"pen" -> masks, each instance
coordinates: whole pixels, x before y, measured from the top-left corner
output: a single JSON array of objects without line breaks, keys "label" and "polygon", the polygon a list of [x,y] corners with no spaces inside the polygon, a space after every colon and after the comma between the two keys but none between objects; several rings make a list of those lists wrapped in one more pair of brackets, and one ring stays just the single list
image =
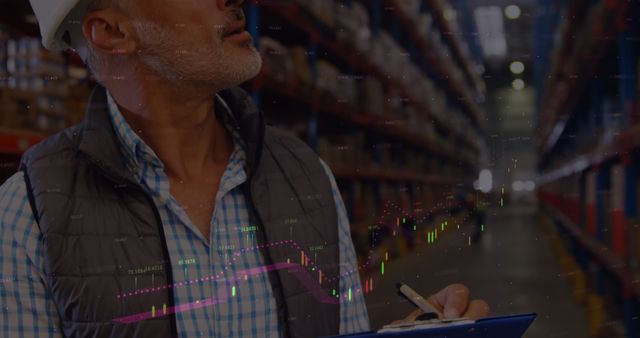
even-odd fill
[{"label": "pen", "polygon": [[407,285],[399,282],[396,285],[400,294],[406,298],[416,306],[422,310],[426,313],[434,313],[438,315],[438,318],[443,318],[443,314],[437,309],[428,302],[419,294]]}]

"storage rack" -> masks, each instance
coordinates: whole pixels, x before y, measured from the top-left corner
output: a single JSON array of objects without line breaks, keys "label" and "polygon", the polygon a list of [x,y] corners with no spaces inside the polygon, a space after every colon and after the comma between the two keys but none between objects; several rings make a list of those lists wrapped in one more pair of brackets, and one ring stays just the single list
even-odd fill
[{"label": "storage rack", "polygon": [[[451,55],[439,55],[430,41],[403,8],[401,1],[387,0],[359,1],[365,7],[371,19],[371,31],[374,39],[383,30],[388,31],[411,54],[414,64],[447,94],[447,105],[457,107],[472,127],[473,131],[463,129],[451,123],[449,118],[433,114],[430,108],[411,98],[409,104],[415,105],[421,113],[428,115],[438,133],[453,141],[449,148],[419,133],[412,132],[406,125],[388,125],[388,116],[376,116],[370,112],[329,99],[318,88],[306,88],[295,81],[279,81],[264,72],[248,85],[255,102],[271,117],[287,113],[269,104],[277,101],[296,102],[295,108],[303,111],[302,128],[295,128],[301,137],[317,150],[319,138],[334,131],[329,125],[335,124],[352,133],[366,133],[373,159],[371,165],[345,165],[329,163],[337,179],[351,220],[353,237],[359,256],[363,256],[374,246],[382,244],[382,251],[392,250],[384,246],[394,246],[394,237],[385,242],[378,239],[380,233],[393,237],[380,228],[382,222],[395,222],[397,218],[381,221],[384,207],[390,203],[400,206],[407,216],[425,221],[416,227],[425,230],[428,223],[437,223],[438,217],[451,217],[450,213],[455,204],[455,192],[470,191],[479,170],[479,160],[486,147],[484,137],[485,118],[476,98],[484,95],[485,85],[477,71],[471,56],[463,53],[461,35],[455,34],[444,14],[445,2],[436,0],[420,0],[420,13],[430,13],[433,19],[433,27],[438,30]],[[359,51],[352,45],[336,38],[336,34],[299,1],[262,1],[247,2],[248,26],[258,45],[261,37],[266,36],[294,45],[305,45],[312,73],[317,73],[313,66],[320,58],[338,66],[342,72],[362,77],[373,77],[381,81],[386,89],[397,89],[403,97],[410,97],[410,91],[400,79],[388,75],[373,62],[367,54]],[[406,169],[406,165],[391,165],[383,162],[378,150],[387,144],[399,152],[413,151],[426,154],[440,164],[441,168],[427,167]],[[335,5],[351,8],[356,0],[338,0]],[[472,156],[464,157],[454,149],[467,149]],[[373,202],[367,201],[367,194],[373,194]],[[414,209],[430,215],[418,215]],[[373,267],[379,262],[370,262]]]},{"label": "storage rack", "polygon": [[[41,141],[47,136],[65,127],[79,122],[84,114],[89,88],[82,81],[78,83],[67,76],[70,67],[84,67],[78,57],[69,53],[54,53],[46,50],[40,46],[38,26],[24,21],[30,11],[29,2],[6,2],[0,14],[0,75],[0,155],[1,161],[0,178],[4,180],[17,170],[20,157],[25,150]],[[29,43],[29,47],[25,49],[25,43]]]},{"label": "storage rack", "polygon": [[544,70],[545,77],[536,80],[541,94],[538,104],[540,111],[539,145],[540,153],[538,191],[542,213],[551,220],[562,243],[561,256],[574,289],[575,300],[587,307],[589,331],[591,337],[640,337],[639,309],[640,289],[637,282],[640,276],[640,239],[638,211],[638,196],[640,177],[638,173],[640,141],[638,119],[638,40],[639,27],[634,17],[640,13],[638,4],[625,1],[569,1],[564,6],[545,0],[540,2],[545,14],[539,18],[537,47],[542,51],[551,49],[549,38],[555,29],[560,38],[549,58],[537,61],[538,73]]}]

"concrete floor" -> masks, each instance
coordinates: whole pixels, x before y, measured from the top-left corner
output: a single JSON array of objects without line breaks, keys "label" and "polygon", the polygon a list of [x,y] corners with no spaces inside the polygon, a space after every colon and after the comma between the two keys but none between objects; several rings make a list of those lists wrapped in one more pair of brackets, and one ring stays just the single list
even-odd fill
[{"label": "concrete floor", "polygon": [[585,310],[573,303],[571,289],[552,253],[549,242],[541,228],[536,222],[534,207],[508,206],[500,209],[490,209],[484,234],[480,242],[469,246],[465,228],[447,234],[431,246],[420,246],[407,256],[388,262],[384,276],[374,275],[374,291],[366,296],[372,328],[376,329],[389,322],[404,316],[415,308],[395,294],[394,284],[398,281],[404,281],[425,296],[450,283],[460,282],[470,286],[472,297],[485,299],[491,305],[491,315],[500,315],[535,312],[539,315],[526,334],[526,338],[570,337],[575,338],[587,337]]}]

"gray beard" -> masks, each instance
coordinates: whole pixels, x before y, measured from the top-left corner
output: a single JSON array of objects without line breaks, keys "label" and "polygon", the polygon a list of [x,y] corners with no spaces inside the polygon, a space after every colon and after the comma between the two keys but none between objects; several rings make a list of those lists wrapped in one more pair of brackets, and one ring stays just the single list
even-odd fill
[{"label": "gray beard", "polygon": [[156,24],[142,23],[136,26],[141,42],[141,47],[138,52],[141,63],[150,70],[162,78],[171,81],[184,81],[203,84],[212,86],[219,90],[235,86],[249,80],[258,74],[262,65],[262,60],[259,53],[253,44],[249,45],[250,50],[246,60],[239,60],[236,54],[228,53],[234,46],[224,49],[222,44],[215,44],[217,48],[211,48],[214,44],[210,46],[199,47],[188,49],[169,30]]}]

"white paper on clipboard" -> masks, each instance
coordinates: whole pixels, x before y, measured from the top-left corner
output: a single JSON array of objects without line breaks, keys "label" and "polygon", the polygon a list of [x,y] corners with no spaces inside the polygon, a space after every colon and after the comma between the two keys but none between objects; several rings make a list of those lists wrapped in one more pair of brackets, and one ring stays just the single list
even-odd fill
[{"label": "white paper on clipboard", "polygon": [[434,319],[430,320],[409,322],[407,323],[391,324],[383,326],[380,330],[376,331],[379,333],[400,332],[407,331],[424,329],[440,327],[462,325],[475,323],[475,321],[467,318],[458,318],[454,319],[442,319],[444,320]]}]

